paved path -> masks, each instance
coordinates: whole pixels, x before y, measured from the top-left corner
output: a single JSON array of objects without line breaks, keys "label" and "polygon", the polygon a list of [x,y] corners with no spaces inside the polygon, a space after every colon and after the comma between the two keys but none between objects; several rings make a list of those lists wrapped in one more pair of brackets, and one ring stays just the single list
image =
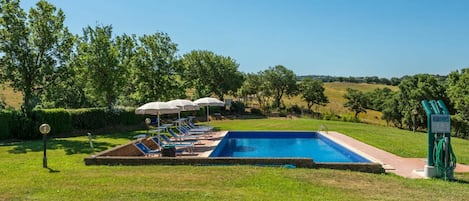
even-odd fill
[{"label": "paved path", "polygon": [[[370,159],[383,165],[383,168],[389,173],[394,173],[401,176],[408,178],[424,178],[423,174],[423,170],[426,163],[426,159],[416,158],[404,158],[390,153],[374,147],[364,143],[342,134],[335,132],[320,132],[324,135],[340,143],[344,146]],[[469,172],[469,166],[465,165],[457,164],[455,172]]]}]

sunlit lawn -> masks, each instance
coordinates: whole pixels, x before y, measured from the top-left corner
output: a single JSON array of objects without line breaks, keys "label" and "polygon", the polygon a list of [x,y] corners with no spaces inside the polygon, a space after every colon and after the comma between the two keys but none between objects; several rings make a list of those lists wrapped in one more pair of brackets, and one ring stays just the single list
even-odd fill
[{"label": "sunlit lawn", "polygon": [[[246,166],[84,166],[83,158],[92,154],[85,136],[70,138],[53,138],[48,141],[48,160],[50,169],[42,168],[42,140],[22,142],[0,143],[0,200],[466,200],[469,196],[469,174],[456,174],[457,182],[448,182],[436,179],[424,180],[413,180],[385,174],[381,175],[343,171]],[[215,121],[210,123],[223,130],[316,130],[322,125],[326,125],[329,130],[335,130],[402,156],[415,157],[426,157],[426,134],[409,132],[390,128],[369,125],[304,119],[287,120],[283,119],[259,119],[257,120],[235,120]],[[95,135],[95,147],[99,151],[128,142],[136,132]],[[454,147],[459,161],[469,164],[468,141],[453,139]]]}]

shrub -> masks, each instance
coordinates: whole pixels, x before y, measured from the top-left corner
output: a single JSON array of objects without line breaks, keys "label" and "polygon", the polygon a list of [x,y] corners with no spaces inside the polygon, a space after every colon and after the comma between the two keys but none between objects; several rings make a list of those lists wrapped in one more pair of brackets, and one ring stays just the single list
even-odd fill
[{"label": "shrub", "polygon": [[287,117],[287,113],[288,114],[286,110],[282,110],[280,111],[279,112],[279,117]]},{"label": "shrub", "polygon": [[262,111],[259,109],[255,108],[251,108],[250,112],[251,110],[251,114],[256,115],[263,115]]},{"label": "shrub", "polygon": [[86,109],[79,109],[69,110],[71,116],[72,126],[75,129],[93,129],[104,128],[106,124],[105,109],[95,108],[88,108]]},{"label": "shrub", "polygon": [[[72,131],[73,130],[72,125],[70,114],[67,110],[63,109],[59,108],[61,109],[50,109],[34,110],[34,119],[35,125],[34,127],[38,128],[42,124],[45,123],[49,124],[51,128],[51,132],[50,133],[51,135],[63,133]],[[38,133],[38,129],[33,130]]]},{"label": "shrub", "polygon": [[334,113],[330,112],[327,112],[323,113],[323,120],[329,120],[338,121],[340,118],[341,117],[337,115]]},{"label": "shrub", "polygon": [[238,101],[234,101],[231,106],[231,112],[238,114],[244,114],[245,112],[245,104],[242,102]]},{"label": "shrub", "polygon": [[15,124],[19,121],[17,121],[19,117],[19,113],[17,111],[11,110],[0,110],[0,140],[12,138],[13,136],[13,131],[15,127]]},{"label": "shrub", "polygon": [[293,113],[298,115],[302,114],[302,109],[297,105],[295,104],[293,105],[289,108],[286,110],[290,113]]}]

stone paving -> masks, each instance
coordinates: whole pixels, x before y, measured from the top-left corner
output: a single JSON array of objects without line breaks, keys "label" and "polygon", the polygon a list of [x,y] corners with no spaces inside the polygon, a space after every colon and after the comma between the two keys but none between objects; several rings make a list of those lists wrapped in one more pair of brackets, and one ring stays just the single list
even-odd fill
[{"label": "stone paving", "polygon": [[[426,163],[426,159],[418,158],[403,158],[364,143],[342,134],[336,132],[332,132],[320,132],[325,136],[330,138],[344,146],[374,161],[378,163],[382,164],[383,168],[389,173],[393,173],[407,178],[425,178],[423,171],[424,167]],[[469,166],[467,165],[457,164],[455,172],[469,172]]]}]

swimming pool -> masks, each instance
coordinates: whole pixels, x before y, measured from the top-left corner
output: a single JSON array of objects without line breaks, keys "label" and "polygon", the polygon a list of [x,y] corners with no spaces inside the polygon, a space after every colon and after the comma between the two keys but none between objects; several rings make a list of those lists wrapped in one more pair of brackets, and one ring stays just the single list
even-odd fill
[{"label": "swimming pool", "polygon": [[338,144],[326,137],[318,133],[314,132],[267,131],[229,131],[214,150],[209,157],[264,158],[310,158],[315,162],[360,163],[370,163],[370,160]]}]

